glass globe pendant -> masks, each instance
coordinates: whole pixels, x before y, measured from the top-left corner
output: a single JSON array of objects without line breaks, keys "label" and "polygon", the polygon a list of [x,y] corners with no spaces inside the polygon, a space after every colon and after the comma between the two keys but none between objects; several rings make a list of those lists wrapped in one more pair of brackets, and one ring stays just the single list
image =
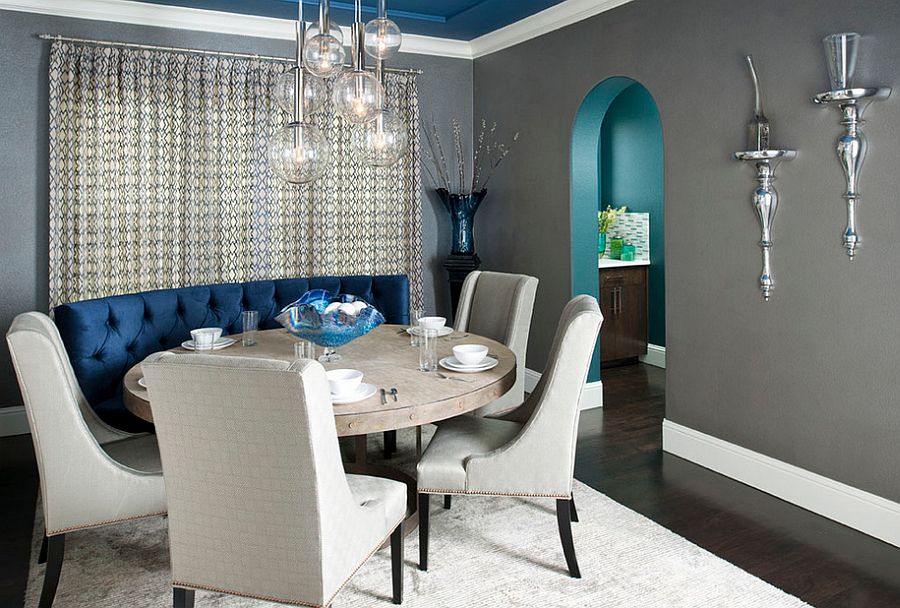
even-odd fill
[{"label": "glass globe pendant", "polygon": [[[303,77],[303,93],[304,115],[311,115],[323,109],[328,97],[328,93],[325,81],[308,73]],[[294,67],[276,78],[274,93],[276,104],[285,112],[292,114],[294,110],[295,77],[295,71],[300,68]]]},{"label": "glass globe pendant", "polygon": [[[342,71],[345,58],[345,52],[342,41],[331,34],[330,9],[330,0],[320,0],[319,6],[320,14],[318,25],[319,33],[311,37],[306,42],[303,57],[306,68],[315,75],[324,78],[333,77]],[[302,5],[302,0],[298,3]]]},{"label": "glass globe pendant", "polygon": [[[302,66],[305,35],[305,27],[302,16],[302,2],[299,2],[299,17],[296,26],[296,66],[278,79],[275,92],[277,103],[283,107],[289,103],[292,121],[274,132],[268,142],[268,160],[273,173],[279,178],[291,183],[306,184],[319,178],[327,171],[331,158],[331,147],[323,133],[316,127],[306,122],[306,108],[325,99],[324,83],[310,77]],[[284,82],[290,76],[291,82]]]},{"label": "glass globe pendant", "polygon": [[315,75],[324,78],[330,78],[342,71],[345,58],[345,51],[341,42],[329,34],[320,34],[311,38],[305,48],[304,57],[304,63],[308,70]]},{"label": "glass globe pendant", "polygon": [[[308,26],[306,33],[306,42],[309,42],[314,37],[320,34],[319,22],[313,22]],[[332,23],[328,33],[343,45],[344,39],[342,28]]]},{"label": "glass globe pendant", "polygon": [[383,95],[383,87],[373,75],[361,69],[355,69],[340,76],[335,84],[332,98],[336,112],[353,124],[362,124],[373,119],[381,107]]},{"label": "glass globe pendant", "polygon": [[397,53],[401,47],[402,39],[402,34],[400,28],[391,20],[385,17],[379,17],[368,22],[365,26],[365,51],[372,57],[376,59],[388,59]]},{"label": "glass globe pendant", "polygon": [[276,131],[270,138],[268,148],[270,166],[275,174],[280,178],[291,183],[302,184],[314,181],[322,176],[329,167],[331,156],[330,145],[322,132],[310,123],[292,122]]},{"label": "glass globe pendant", "polygon": [[408,149],[408,135],[406,125],[391,111],[383,109],[377,111],[374,119],[366,123],[354,126],[351,136],[351,144],[355,154],[360,161],[371,166],[386,167],[394,164],[405,155]]}]

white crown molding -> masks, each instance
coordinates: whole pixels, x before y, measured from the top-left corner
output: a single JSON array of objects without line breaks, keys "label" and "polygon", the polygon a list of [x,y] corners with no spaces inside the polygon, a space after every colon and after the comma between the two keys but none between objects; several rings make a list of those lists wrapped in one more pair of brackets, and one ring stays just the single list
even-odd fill
[{"label": "white crown molding", "polygon": [[30,433],[27,417],[24,406],[0,407],[0,437],[5,437],[26,434]]},{"label": "white crown molding", "polygon": [[665,419],[663,423],[663,450],[813,512],[896,546],[900,547],[900,504],[809,471],[733,444]]},{"label": "white crown molding", "polygon": [[565,1],[519,21],[474,39],[471,42],[471,55],[473,59],[493,53],[578,22],[632,1],[633,0],[565,0]]},{"label": "white crown molding", "polygon": [[[66,17],[243,36],[293,41],[294,33],[293,21],[289,20],[175,6],[144,3],[131,0],[0,0],[0,10],[18,11]],[[470,59],[481,57],[578,22],[633,0],[566,0],[559,4],[507,26],[470,41],[406,34],[403,39],[403,53]],[[345,37],[349,37],[349,28],[343,28]]]},{"label": "white crown molding", "polygon": [[[294,22],[290,20],[138,2],[130,0],[0,0],[0,10],[7,10],[51,15],[65,17],[206,32],[242,36],[284,40],[294,40]],[[471,45],[465,41],[414,35],[404,35],[402,53],[471,59]],[[349,39],[349,28],[343,28],[345,39]]]},{"label": "white crown molding", "polygon": [[[603,407],[603,386],[601,381],[586,383],[582,393],[580,404],[580,410],[585,410]],[[525,392],[532,393],[541,377],[541,374],[533,370],[526,368],[524,382],[525,387]]]}]

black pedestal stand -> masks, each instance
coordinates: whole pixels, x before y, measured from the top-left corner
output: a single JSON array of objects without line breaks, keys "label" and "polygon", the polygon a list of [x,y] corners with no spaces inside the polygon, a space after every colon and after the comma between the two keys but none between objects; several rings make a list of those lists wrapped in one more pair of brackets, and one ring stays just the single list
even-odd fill
[{"label": "black pedestal stand", "polygon": [[477,254],[450,254],[446,259],[444,263],[444,268],[448,271],[449,277],[450,290],[452,310],[452,315],[455,316],[459,301],[462,284],[469,273],[476,270],[480,267],[481,261]]}]

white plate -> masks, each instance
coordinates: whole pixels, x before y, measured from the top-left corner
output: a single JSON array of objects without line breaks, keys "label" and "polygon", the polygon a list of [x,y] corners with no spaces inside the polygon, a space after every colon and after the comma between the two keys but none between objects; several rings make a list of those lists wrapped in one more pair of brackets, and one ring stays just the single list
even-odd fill
[{"label": "white plate", "polygon": [[[438,337],[442,337],[451,334],[454,330],[450,327],[445,326],[438,331]],[[417,327],[411,327],[406,330],[408,334],[413,335],[422,336],[421,328]]]},{"label": "white plate", "polygon": [[140,377],[137,382],[140,387],[146,388],[147,386],[144,377]]},{"label": "white plate", "polygon": [[[224,337],[220,337],[214,344],[212,350],[218,350],[229,347],[237,342],[235,339]],[[193,340],[187,340],[181,344],[181,347],[187,350],[195,350]]]},{"label": "white plate", "polygon": [[499,364],[498,360],[491,357],[486,357],[484,362],[476,366],[465,366],[458,361],[455,356],[451,356],[443,358],[439,362],[439,364],[446,369],[456,372],[465,373],[474,373],[486,371],[495,367]]},{"label": "white plate", "polygon": [[374,395],[377,391],[376,385],[365,383],[361,383],[354,392],[348,395],[339,397],[332,394],[332,400],[333,404],[345,404],[354,403],[368,398]]}]

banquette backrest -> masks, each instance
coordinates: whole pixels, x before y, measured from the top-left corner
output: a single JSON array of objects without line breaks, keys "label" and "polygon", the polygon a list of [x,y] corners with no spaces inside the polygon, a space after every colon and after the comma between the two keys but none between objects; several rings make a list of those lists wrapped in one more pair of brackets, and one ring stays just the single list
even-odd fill
[{"label": "banquette backrest", "polygon": [[310,289],[325,289],[333,293],[347,293],[363,298],[382,312],[387,323],[405,324],[409,323],[409,284],[405,275],[298,278],[208,285],[159,290],[87,300],[61,305],[54,309],[55,320],[69,356],[72,367],[87,400],[97,410],[102,403],[121,397],[122,379],[130,368],[152,353],[173,348],[190,338],[190,330],[202,327],[220,327],[225,334],[241,333],[241,310],[259,310],[261,330],[279,327],[274,316]]}]

